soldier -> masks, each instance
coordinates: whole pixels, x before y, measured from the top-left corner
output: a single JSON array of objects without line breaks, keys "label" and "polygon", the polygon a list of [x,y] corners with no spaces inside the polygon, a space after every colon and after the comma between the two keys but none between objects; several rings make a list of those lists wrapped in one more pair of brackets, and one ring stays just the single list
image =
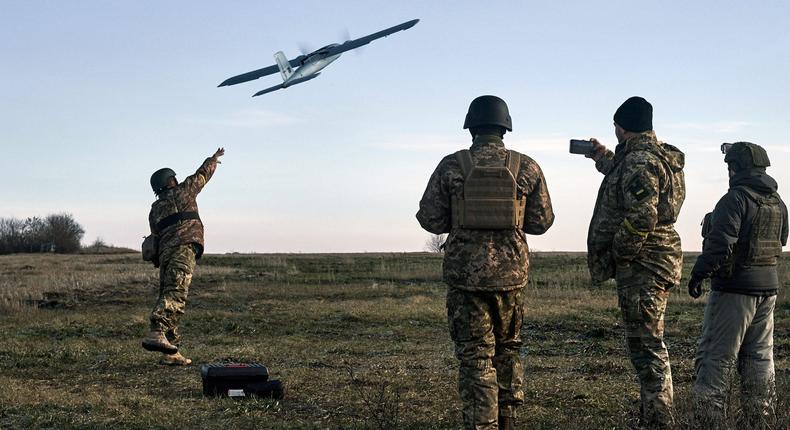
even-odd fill
[{"label": "soldier", "polygon": [[189,287],[196,262],[202,255],[204,247],[203,225],[199,217],[196,197],[213,175],[220,157],[224,155],[224,148],[219,148],[211,157],[207,158],[196,172],[180,183],[176,180],[174,171],[168,168],[159,169],[151,177],[150,183],[157,196],[149,214],[149,222],[152,235],[158,236],[158,252],[154,264],[160,268],[160,281],[159,296],[150,318],[150,331],[141,343],[145,349],[164,353],[159,364],[172,365],[189,365],[191,360],[181,355],[177,348],[181,338],[178,332],[178,323],[184,312]]},{"label": "soldier", "polygon": [[592,139],[595,150],[591,156],[598,170],[605,175],[600,187],[588,234],[588,265],[593,283],[598,284],[612,278],[616,279],[619,305],[624,323],[627,349],[640,381],[641,419],[644,426],[651,428],[664,428],[672,424],[673,387],[668,352],[663,340],[665,311],[670,289],[680,282],[682,263],[681,241],[674,225],[685,197],[684,173],[684,154],[675,147],[657,140],[652,124],[652,105],[640,97],[630,97],[614,113],[614,126],[618,144],[613,153],[596,139]]},{"label": "soldier", "polygon": [[459,362],[459,391],[463,406],[464,425],[468,429],[513,429],[515,424],[516,408],[523,403],[523,369],[520,356],[522,342],[520,332],[524,315],[524,287],[527,282],[529,255],[526,234],[543,234],[553,224],[554,216],[545,179],[539,165],[528,156],[504,148],[503,137],[506,131],[513,131],[507,104],[497,96],[480,96],[471,102],[463,128],[471,132],[473,142],[469,150],[459,151],[442,159],[430,179],[420,203],[417,219],[425,230],[435,234],[450,233],[444,246],[443,279],[448,284],[447,307],[450,335],[455,344],[455,354]]},{"label": "soldier", "polygon": [[703,251],[693,267],[688,287],[690,296],[697,299],[702,293],[702,281],[711,277],[711,292],[705,309],[702,335],[699,341],[695,362],[696,380],[693,391],[698,403],[705,405],[696,412],[703,426],[720,427],[727,418],[727,400],[730,378],[737,368],[741,382],[741,405],[744,412],[743,428],[773,428],[775,397],[773,349],[773,315],[780,281],[777,272],[777,262],[788,237],[788,210],[777,192],[777,182],[765,172],[770,163],[766,151],[758,145],[746,142],[721,145],[729,171],[729,190],[718,202],[703,230]]}]

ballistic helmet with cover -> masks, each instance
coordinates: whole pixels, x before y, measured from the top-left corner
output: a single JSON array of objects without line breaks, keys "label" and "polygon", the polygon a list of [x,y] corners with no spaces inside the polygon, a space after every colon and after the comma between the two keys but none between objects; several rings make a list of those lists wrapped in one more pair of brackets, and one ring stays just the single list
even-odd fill
[{"label": "ballistic helmet with cover", "polygon": [[725,161],[733,171],[738,172],[743,170],[747,170],[755,168],[764,168],[770,166],[770,162],[767,153],[764,148],[756,144],[748,142],[735,142],[726,149]]},{"label": "ballistic helmet with cover", "polygon": [[163,168],[158,170],[153,173],[150,179],[150,184],[154,192],[158,194],[167,187],[169,179],[176,176],[176,173],[172,169],[168,168]]},{"label": "ballistic helmet with cover", "polygon": [[512,123],[507,104],[501,98],[491,95],[483,95],[473,100],[470,105],[465,120],[463,127],[465,129],[473,128],[483,126],[500,126],[504,128],[508,131],[512,131]]}]

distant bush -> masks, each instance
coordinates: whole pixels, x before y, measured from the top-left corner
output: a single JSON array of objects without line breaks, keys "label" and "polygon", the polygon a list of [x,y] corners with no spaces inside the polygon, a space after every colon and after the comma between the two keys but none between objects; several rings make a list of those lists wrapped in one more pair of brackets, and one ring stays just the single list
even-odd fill
[{"label": "distant bush", "polygon": [[444,253],[444,245],[447,238],[447,234],[433,234],[426,240],[425,245],[425,250],[429,252],[436,253]]},{"label": "distant bush", "polygon": [[94,254],[98,255],[105,254],[123,254],[140,252],[129,248],[116,246],[108,243],[101,237],[97,237],[91,245],[83,246],[79,253],[84,254]]},{"label": "distant bush", "polygon": [[24,252],[33,253],[47,252],[68,253],[74,253],[80,250],[80,243],[84,235],[84,230],[71,214],[52,214],[44,218],[34,217],[23,220],[12,218],[0,218],[0,254],[4,254]]}]

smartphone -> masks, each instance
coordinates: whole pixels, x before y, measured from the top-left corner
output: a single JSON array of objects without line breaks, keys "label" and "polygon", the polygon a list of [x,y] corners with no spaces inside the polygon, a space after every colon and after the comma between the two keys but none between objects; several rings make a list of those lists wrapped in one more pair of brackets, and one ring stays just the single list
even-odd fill
[{"label": "smartphone", "polygon": [[587,156],[591,155],[593,152],[593,145],[592,141],[588,140],[570,139],[570,153],[575,154],[579,154]]}]

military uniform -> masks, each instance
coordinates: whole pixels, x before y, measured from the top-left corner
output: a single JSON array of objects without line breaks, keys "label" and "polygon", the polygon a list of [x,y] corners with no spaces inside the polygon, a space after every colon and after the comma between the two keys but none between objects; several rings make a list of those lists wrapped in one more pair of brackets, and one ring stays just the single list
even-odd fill
[{"label": "military uniform", "polygon": [[635,134],[617,146],[615,152],[608,151],[596,161],[596,167],[605,177],[600,187],[588,234],[588,264],[593,283],[599,283],[615,277],[617,284],[619,305],[624,323],[627,349],[641,384],[642,419],[645,423],[661,426],[672,422],[673,389],[668,353],[663,340],[665,311],[670,289],[680,282],[682,263],[681,241],[674,225],[685,197],[683,153],[673,146],[658,141],[654,132],[650,130]]},{"label": "military uniform", "polygon": [[[498,417],[515,417],[516,408],[523,403],[523,368],[520,356],[522,342],[520,332],[524,315],[524,287],[527,282],[530,255],[525,234],[542,234],[553,224],[554,216],[545,179],[538,163],[519,153],[518,173],[515,179],[518,198],[525,198],[522,228],[498,229],[463,228],[453,223],[454,202],[464,193],[465,175],[456,153],[443,158],[432,175],[420,203],[417,219],[425,230],[435,234],[448,233],[443,264],[443,279],[448,284],[447,307],[450,335],[455,344],[455,354],[459,361],[459,391],[462,402],[465,427],[471,429],[496,429]],[[475,166],[504,166],[510,158],[501,137],[497,135],[477,135],[468,151]]]},{"label": "military uniform", "polygon": [[212,157],[206,159],[197,171],[176,186],[160,192],[157,199],[152,205],[149,217],[151,232],[159,237],[159,249],[158,260],[160,271],[160,281],[159,296],[150,318],[151,332],[161,331],[171,343],[178,344],[180,337],[178,330],[179,321],[184,312],[189,288],[196,261],[203,253],[204,242],[203,225],[197,214],[198,210],[196,197],[212,176],[217,166],[217,160]]},{"label": "military uniform", "polygon": [[[773,356],[773,314],[780,282],[777,271],[777,261],[788,238],[788,215],[786,206],[777,193],[777,182],[764,172],[769,162],[763,149],[753,145],[764,158],[755,169],[748,156],[748,166],[730,166],[735,173],[730,179],[730,189],[718,202],[703,230],[703,251],[693,266],[689,292],[698,297],[702,290],[692,291],[693,286],[699,287],[703,279],[710,278],[712,291],[705,309],[702,335],[699,341],[695,362],[696,378],[693,391],[700,406],[696,412],[701,425],[712,428],[722,425],[729,415],[727,398],[732,377],[736,371],[740,374],[743,417],[742,425],[747,428],[770,428],[774,418],[775,398],[775,376]],[[731,150],[745,156],[750,144],[742,143]],[[728,158],[738,156],[728,153]]]}]

